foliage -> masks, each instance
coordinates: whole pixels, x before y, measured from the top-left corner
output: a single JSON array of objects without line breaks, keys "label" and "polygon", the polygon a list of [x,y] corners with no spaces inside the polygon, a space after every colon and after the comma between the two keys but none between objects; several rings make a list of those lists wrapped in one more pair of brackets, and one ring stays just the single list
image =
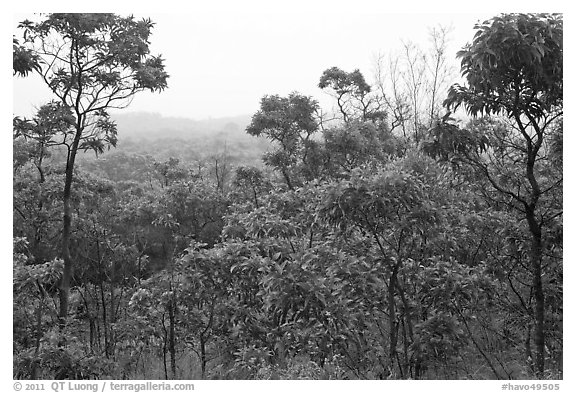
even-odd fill
[{"label": "foliage", "polygon": [[557,106],[562,105],[563,73],[563,22],[560,14],[507,14],[492,19],[476,26],[474,41],[457,54],[461,58],[462,72],[468,83],[468,88],[457,85],[451,87],[445,106],[457,108],[463,102],[472,115],[497,113],[503,113],[511,117],[520,111],[531,117],[538,119]]},{"label": "foliage", "polygon": [[[24,22],[26,45],[56,39],[86,48],[88,69],[48,69],[38,46],[30,51],[39,55],[39,66],[60,100],[46,103],[32,119],[13,118],[13,196],[13,376],[22,379],[408,379],[543,379],[562,376],[563,331],[562,118],[560,47],[562,20],[558,15],[503,15],[477,26],[478,34],[461,55],[468,87],[454,86],[446,104],[451,110],[460,105],[481,116],[461,123],[449,116],[435,120],[439,81],[428,93],[430,128],[424,136],[423,112],[407,119],[378,85],[370,86],[358,70],[348,73],[335,67],[323,72],[321,84],[342,99],[343,118],[327,127],[316,100],[300,94],[264,96],[246,131],[272,142],[248,147],[236,138],[223,150],[215,143],[185,139],[125,140],[115,152],[105,148],[116,144],[117,128],[105,112],[66,103],[81,90],[83,74],[87,88],[129,92],[163,89],[166,81],[161,59],[148,56],[149,22],[103,14],[51,14],[41,23]],[[416,109],[425,90],[420,90],[408,100]],[[261,165],[252,156],[271,146]],[[436,60],[441,64],[443,44],[439,42]],[[410,139],[402,127],[419,131]],[[62,303],[69,312],[62,325]],[[520,82],[510,77],[510,69],[517,71]],[[69,157],[78,153],[78,166]],[[69,289],[62,285],[69,273]]]},{"label": "foliage", "polygon": [[[108,109],[126,107],[135,93],[146,90],[161,91],[167,86],[167,76],[161,57],[150,56],[148,39],[153,23],[149,20],[135,21],[133,17],[122,17],[112,14],[69,14],[55,13],[46,15],[38,22],[24,21],[18,25],[23,31],[24,49],[33,53],[37,71],[58,100],[58,104],[53,103],[41,108],[38,118],[48,122],[36,121],[41,133],[45,132],[41,143],[59,144],[66,149],[65,174],[63,189],[61,256],[64,262],[59,291],[60,302],[59,321],[61,330],[66,326],[69,309],[69,296],[73,264],[71,248],[71,234],[72,218],[71,203],[77,152],[90,150],[102,155],[106,147],[115,146],[117,141],[116,124],[110,120]],[[16,126],[27,125],[23,122],[15,122]],[[18,130],[14,135],[19,136],[22,130]],[[51,140],[46,141],[47,134]]]},{"label": "foliage", "polygon": [[[462,149],[460,143],[449,142],[448,150],[463,157],[463,161],[475,170],[478,177],[486,181],[492,190],[486,197],[519,212],[530,238],[525,240],[531,276],[534,304],[531,313],[534,319],[534,338],[536,349],[534,367],[539,376],[545,372],[546,307],[543,278],[546,269],[544,249],[551,247],[547,237],[548,225],[555,227],[554,220],[562,214],[562,208],[554,203],[555,207],[550,210],[550,204],[543,201],[562,189],[562,174],[557,172],[548,152],[555,143],[549,139],[561,132],[563,111],[562,90],[563,83],[562,16],[542,14],[512,14],[500,16],[476,26],[477,32],[472,44],[458,54],[462,59],[462,72],[468,83],[468,87],[453,86],[445,103],[448,108],[456,108],[461,104],[475,117],[479,114],[503,114],[510,120],[502,126],[491,121],[473,121],[467,127],[471,132],[467,133],[453,132],[455,125],[447,123],[446,118],[437,127],[442,135],[447,128],[452,136],[445,141],[457,136],[484,133],[484,137],[472,137],[481,141],[480,148]],[[436,146],[443,144],[436,138]],[[528,358],[533,358],[529,349]]]},{"label": "foliage", "polygon": [[25,48],[20,44],[18,39],[13,38],[13,74],[24,77],[34,70],[39,68],[38,60],[38,56],[31,50]]},{"label": "foliage", "polygon": [[317,132],[318,126],[314,116],[318,105],[311,97],[307,97],[295,92],[286,97],[281,97],[277,95],[263,97],[261,101],[261,108],[252,118],[251,124],[245,129],[248,134],[256,136],[264,136],[276,144],[278,149],[268,153],[263,157],[266,164],[279,171],[283,176],[289,189],[293,189],[294,183],[299,182],[297,163],[302,162],[305,166],[307,153],[311,146],[309,142],[313,134]]},{"label": "foliage", "polygon": [[324,149],[330,152],[328,166],[333,169],[336,173],[340,172],[349,173],[353,169],[365,165],[376,164],[385,162],[391,157],[397,154],[399,145],[397,138],[384,127],[376,125],[370,122],[350,122],[340,127],[335,127],[324,131],[325,144]]},{"label": "foliage", "polygon": [[371,86],[366,82],[364,77],[358,68],[352,72],[348,73],[335,66],[324,71],[317,86],[322,89],[331,89],[336,98],[339,109],[344,121],[347,122],[356,118],[363,120],[372,120],[381,119],[386,116],[385,112],[381,111],[374,107],[377,102],[376,98],[370,96]]}]

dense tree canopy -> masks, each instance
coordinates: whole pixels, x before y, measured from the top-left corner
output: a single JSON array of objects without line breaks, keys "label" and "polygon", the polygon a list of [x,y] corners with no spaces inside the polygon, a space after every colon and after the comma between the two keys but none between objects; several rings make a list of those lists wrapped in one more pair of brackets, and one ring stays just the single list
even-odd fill
[{"label": "dense tree canopy", "polygon": [[[65,325],[68,312],[68,294],[72,272],[72,259],[70,247],[70,238],[72,214],[71,209],[72,188],[76,156],[79,150],[93,150],[97,153],[102,153],[107,145],[116,146],[116,126],[108,114],[107,109],[125,107],[135,93],[145,90],[155,91],[165,89],[168,77],[161,58],[149,55],[149,34],[153,25],[150,20],[135,21],[133,17],[126,18],[104,13],[100,14],[49,14],[40,22],[23,21],[19,27],[23,30],[24,42],[23,47],[15,47],[15,60],[28,52],[34,62],[34,67],[60,103],[42,107],[43,112],[55,111],[43,117],[63,117],[57,121],[66,123],[67,127],[61,127],[53,137],[67,149],[65,173],[66,178],[63,188],[63,204],[62,257],[64,261],[64,269],[61,281],[59,318],[61,327]],[[25,75],[28,68],[19,63],[19,73]],[[64,110],[66,117],[61,116]]]},{"label": "dense tree canopy", "polygon": [[536,14],[510,14],[497,17],[478,26],[473,42],[458,53],[462,66],[462,73],[467,82],[467,86],[454,85],[450,90],[446,105],[450,108],[456,108],[463,104],[472,115],[484,114],[488,115],[503,113],[510,117],[524,115],[530,118],[539,119],[547,115],[555,108],[562,105],[563,97],[563,21],[560,15]]},{"label": "dense tree canopy", "polygon": [[[535,304],[533,312],[535,327],[534,339],[536,346],[535,366],[540,376],[545,370],[546,303],[543,279],[547,243],[546,232],[550,226],[556,226],[555,220],[562,215],[562,206],[550,206],[542,200],[561,191],[562,173],[554,172],[549,151],[553,136],[561,134],[563,71],[563,40],[561,16],[541,14],[531,15],[511,14],[497,17],[478,26],[474,41],[458,54],[462,61],[462,74],[467,78],[468,86],[453,85],[445,103],[448,108],[456,108],[461,105],[474,116],[481,115],[501,114],[510,119],[510,123],[491,124],[486,120],[470,124],[463,133],[453,124],[439,126],[435,136],[442,138],[445,129],[449,130],[452,147],[459,145],[457,152],[464,157],[464,161],[475,169],[478,177],[486,179],[496,192],[496,199],[507,200],[509,205],[523,214],[531,238],[529,255]],[[472,137],[463,142],[462,134]]]},{"label": "dense tree canopy", "polygon": [[[297,93],[264,96],[246,128],[246,138],[222,142],[223,131],[194,138],[154,136],[123,138],[106,109],[125,106],[137,91],[163,91],[168,80],[161,58],[148,54],[151,21],[106,14],[50,14],[40,22],[23,22],[24,40],[14,41],[14,76],[38,72],[56,96],[29,119],[14,117],[13,193],[14,265],[13,359],[15,379],[562,379],[563,331],[562,15],[506,13],[477,25],[473,41],[459,52],[465,82],[442,92],[444,36],[435,30],[432,50],[422,53],[405,43],[403,58],[390,59],[392,88],[388,91],[380,74],[370,83],[358,69],[350,73],[333,66],[320,75],[320,86],[337,99],[335,113],[325,112],[314,98]],[[438,105],[445,93],[447,114],[440,118]],[[418,53],[436,54],[419,63]],[[433,70],[429,79],[417,70]]]}]

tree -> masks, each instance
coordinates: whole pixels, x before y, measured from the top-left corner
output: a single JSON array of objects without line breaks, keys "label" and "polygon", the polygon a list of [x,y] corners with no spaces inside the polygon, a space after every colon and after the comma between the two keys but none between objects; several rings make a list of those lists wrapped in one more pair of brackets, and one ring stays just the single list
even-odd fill
[{"label": "tree", "polygon": [[417,142],[422,139],[424,129],[431,127],[439,115],[443,98],[442,95],[453,81],[453,71],[448,58],[448,44],[451,28],[439,25],[429,29],[429,46],[421,47],[413,42],[407,41],[402,41],[402,50],[388,55],[379,55],[375,60],[375,80],[374,89],[378,91],[382,105],[388,114],[390,130],[394,130],[399,127],[404,137],[410,136]]},{"label": "tree", "polygon": [[[549,209],[544,206],[544,198],[561,187],[562,177],[547,176],[547,147],[552,136],[560,134],[563,102],[562,94],[563,82],[563,16],[556,14],[508,14],[496,17],[476,26],[474,41],[457,54],[461,59],[461,71],[467,82],[465,86],[453,85],[444,104],[450,111],[462,106],[474,117],[481,115],[501,115],[509,121],[508,128],[490,126],[476,127],[461,132],[457,126],[445,122],[437,128],[436,143],[442,138],[445,148],[447,143],[483,176],[501,198],[510,201],[510,206],[522,213],[530,236],[529,259],[532,272],[532,287],[535,302],[533,314],[535,323],[534,340],[536,347],[535,367],[538,375],[542,376],[545,364],[545,297],[542,279],[546,227],[562,214],[562,209]],[[500,176],[506,168],[502,163],[520,166],[519,173]]]},{"label": "tree", "polygon": [[23,77],[27,76],[31,72],[39,69],[38,56],[34,54],[32,50],[24,48],[19,42],[20,41],[13,37],[13,75],[16,76],[17,75]]},{"label": "tree", "polygon": [[352,100],[355,98],[362,102],[371,89],[358,69],[348,73],[337,67],[333,67],[324,71],[317,86],[322,89],[330,88],[337,100],[337,104],[344,121],[347,122],[352,115],[353,105]]},{"label": "tree", "polygon": [[[405,300],[400,280],[400,274],[407,261],[412,258],[412,252],[424,246],[427,231],[433,228],[437,222],[436,214],[431,203],[426,203],[426,192],[429,187],[414,171],[408,172],[402,162],[389,164],[375,173],[356,169],[348,181],[339,182],[326,193],[320,212],[322,218],[349,236],[359,232],[371,242],[376,256],[373,261],[386,275],[389,346],[388,354],[390,374],[394,372],[394,363],[398,364],[399,375],[405,378],[405,367],[400,360],[397,350],[399,323],[396,317],[398,309],[396,301],[397,294]],[[408,315],[409,335],[412,336],[412,317]]]},{"label": "tree", "polygon": [[438,96],[441,90],[443,91],[447,86],[448,79],[452,74],[452,68],[447,63],[447,46],[451,29],[443,26],[439,26],[431,29],[429,33],[429,37],[431,44],[430,52],[426,63],[426,67],[430,74],[430,80],[428,84],[428,92],[430,96],[429,109],[429,119],[428,127],[432,126],[434,120],[438,117],[441,106],[441,101]]},{"label": "tree", "polygon": [[216,181],[216,186],[218,190],[223,194],[228,184],[231,171],[231,157],[225,144],[224,151],[211,155],[210,159],[213,163],[213,171],[214,177]]},{"label": "tree", "polygon": [[287,98],[276,95],[262,97],[260,110],[252,116],[251,124],[246,128],[246,132],[251,135],[258,136],[262,135],[279,145],[278,149],[265,155],[264,160],[266,164],[280,171],[289,189],[294,188],[296,166],[300,162],[306,166],[307,160],[307,154],[309,150],[312,135],[319,129],[315,117],[315,113],[318,106],[316,101],[309,97],[293,92]]},{"label": "tree", "polygon": [[381,163],[385,161],[396,152],[399,143],[396,137],[388,130],[386,125],[382,124],[378,126],[370,122],[351,121],[341,126],[328,129],[323,132],[325,149],[329,154],[330,165],[332,166],[334,171],[347,173],[360,166]]},{"label": "tree", "polygon": [[64,107],[70,111],[69,128],[59,136],[67,150],[63,203],[63,224],[61,249],[64,266],[60,287],[60,302],[59,319],[61,328],[65,326],[68,313],[68,296],[73,264],[70,252],[70,237],[72,216],[71,201],[76,156],[79,150],[93,150],[97,153],[104,152],[105,146],[116,145],[116,128],[107,111],[112,108],[125,108],[136,93],[145,90],[160,91],[166,88],[168,76],[165,72],[162,57],[150,55],[148,38],[154,23],[145,19],[137,21],[133,18],[101,13],[103,14],[50,14],[38,22],[24,21],[19,26],[24,32],[23,50],[38,62],[36,70]]},{"label": "tree", "polygon": [[241,166],[236,168],[235,177],[233,184],[240,198],[248,200],[253,200],[255,208],[259,208],[259,195],[271,187],[263,172],[258,168],[246,166]]},{"label": "tree", "polygon": [[381,98],[379,95],[372,92],[372,88],[366,81],[362,73],[357,69],[352,72],[346,72],[335,66],[324,71],[322,75],[318,86],[322,89],[330,89],[337,100],[338,108],[345,123],[356,119],[366,121],[371,120],[375,121],[385,119],[386,113],[381,109],[382,105]]},{"label": "tree", "polygon": [[424,92],[426,61],[426,55],[422,52],[418,46],[410,42],[403,42],[404,58],[406,65],[406,69],[403,77],[407,91],[407,95],[411,106],[413,125],[413,133],[414,139],[418,144],[419,140],[419,128],[422,123],[420,116],[422,109],[422,104]]}]

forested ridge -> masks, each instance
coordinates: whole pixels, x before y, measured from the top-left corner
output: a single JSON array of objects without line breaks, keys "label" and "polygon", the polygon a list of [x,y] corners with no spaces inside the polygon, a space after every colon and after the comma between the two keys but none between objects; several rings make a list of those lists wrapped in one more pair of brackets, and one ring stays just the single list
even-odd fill
[{"label": "forested ridge", "polygon": [[[140,91],[161,92],[171,84],[161,56],[149,53],[153,21],[108,14],[47,14],[40,22],[22,21],[13,45],[14,78],[37,72],[55,95],[30,118],[13,117],[13,374],[15,379],[563,379],[563,330],[563,17],[558,14],[502,14],[475,26],[474,35],[458,54],[446,52],[449,29],[432,28],[428,48],[406,43],[398,57],[380,57],[370,81],[360,70],[343,70],[335,65],[318,76],[318,87],[333,97],[334,108],[321,108],[316,98],[295,92],[283,97],[272,93],[261,98],[259,110],[250,117],[200,122],[121,112]],[[451,71],[448,60],[458,56],[460,77]]]}]

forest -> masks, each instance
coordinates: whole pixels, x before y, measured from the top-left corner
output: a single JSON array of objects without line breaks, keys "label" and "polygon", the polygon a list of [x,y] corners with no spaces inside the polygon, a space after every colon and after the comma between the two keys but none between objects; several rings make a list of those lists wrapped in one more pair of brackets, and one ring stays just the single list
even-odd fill
[{"label": "forest", "polygon": [[[185,379],[313,379],[524,379],[557,380],[563,378],[563,16],[559,14],[501,14],[476,25],[467,45],[457,53],[447,52],[448,28],[432,28],[427,48],[405,42],[401,54],[377,58],[375,74],[368,79],[360,70],[344,70],[335,65],[318,76],[318,88],[333,98],[333,108],[322,108],[316,98],[297,93],[263,96],[258,111],[244,118],[203,123],[122,112],[133,96],[147,90],[161,94],[171,83],[162,57],[149,52],[154,22],[112,14],[44,14],[39,21],[22,21],[13,40],[13,78],[39,75],[54,95],[30,117],[13,116],[13,379]],[[456,57],[461,68],[455,72],[448,65]]]}]

